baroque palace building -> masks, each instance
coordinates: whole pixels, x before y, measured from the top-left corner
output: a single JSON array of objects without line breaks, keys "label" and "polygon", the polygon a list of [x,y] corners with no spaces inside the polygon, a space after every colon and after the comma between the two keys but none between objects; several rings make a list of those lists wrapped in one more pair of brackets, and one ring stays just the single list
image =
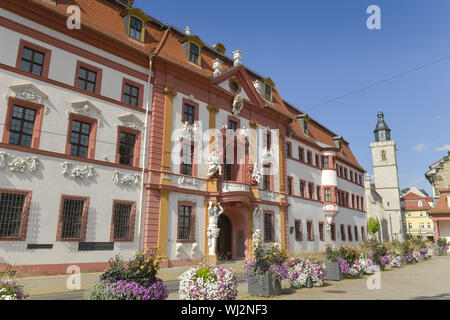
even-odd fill
[{"label": "baroque palace building", "polygon": [[[184,32],[160,22],[132,5],[132,1],[98,0],[61,1],[57,0],[2,0],[0,4],[0,32],[5,43],[0,54],[0,92],[4,98],[0,104],[0,265],[11,264],[29,272],[50,273],[66,272],[68,266],[77,265],[84,271],[102,270],[116,253],[129,260],[134,250],[158,249],[164,267],[181,266],[204,261],[211,263],[226,259],[240,260],[250,257],[254,241],[275,242],[292,253],[317,252],[324,249],[326,243],[356,245],[367,236],[363,178],[365,171],[358,163],[347,141],[282,99],[275,83],[267,76],[261,75],[242,65],[242,52],[237,50],[228,58],[224,44],[207,45],[187,27]],[[72,3],[81,9],[81,29],[68,28],[68,19],[73,12]]]}]

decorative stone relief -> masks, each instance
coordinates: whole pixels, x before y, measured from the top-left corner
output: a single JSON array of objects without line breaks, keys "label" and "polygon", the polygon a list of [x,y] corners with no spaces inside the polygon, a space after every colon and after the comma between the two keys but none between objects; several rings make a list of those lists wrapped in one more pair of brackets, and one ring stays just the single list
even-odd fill
[{"label": "decorative stone relief", "polygon": [[145,123],[139,119],[139,118],[132,114],[129,114],[121,116],[120,115],[119,120],[122,122],[123,126],[137,130],[143,130],[145,127]]},{"label": "decorative stone relief", "polygon": [[25,157],[19,157],[15,155],[9,154],[5,152],[0,152],[0,170],[3,170],[7,166],[9,167],[10,171],[18,173],[24,173],[28,169],[31,173],[35,173],[39,161],[37,157],[33,156]]},{"label": "decorative stone relief", "polygon": [[135,185],[139,185],[140,174],[123,174],[116,170],[113,173],[113,180],[116,185],[120,184]]},{"label": "decorative stone relief", "polygon": [[172,180],[172,176],[171,174],[163,173],[163,180],[170,181]]},{"label": "decorative stone relief", "polygon": [[61,164],[63,168],[63,170],[62,175],[66,176],[69,175],[73,180],[77,180],[77,179],[81,180],[85,178],[87,178],[92,179],[94,174],[94,167],[92,166],[78,166],[74,167],[72,163],[66,161]]},{"label": "decorative stone relief", "polygon": [[272,149],[263,148],[262,153],[262,163],[263,165],[272,163],[274,158],[273,151]]},{"label": "decorative stone relief", "polygon": [[176,246],[176,257],[180,257],[181,255],[181,250],[183,246],[183,244],[181,243],[177,243]]},{"label": "decorative stone relief", "polygon": [[218,172],[219,176],[223,175],[222,174],[222,167],[219,159],[217,156],[216,151],[212,151],[209,156],[208,159],[208,177],[211,178]]},{"label": "decorative stone relief", "polygon": [[262,226],[262,212],[261,208],[257,207],[256,207],[253,212],[253,222],[252,235],[253,245],[255,246],[257,242],[261,240],[262,238],[262,234],[261,230]]},{"label": "decorative stone relief", "polygon": [[[101,115],[101,110],[99,109],[93,104],[90,101],[84,100],[83,101],[73,102],[70,104],[74,111],[79,114],[84,116],[93,117],[97,118],[99,121],[99,126],[103,128],[103,122],[99,119],[100,113]],[[66,118],[69,119],[70,112],[68,110],[66,113]]]},{"label": "decorative stone relief", "polygon": [[188,178],[183,176],[178,179],[178,184],[183,185],[188,185],[197,186],[198,182],[197,179],[193,178]]},{"label": "decorative stone relief", "polygon": [[22,85],[9,86],[10,89],[13,93],[16,98],[22,99],[36,103],[40,104],[44,104],[48,100],[48,96],[32,84],[26,84]]},{"label": "decorative stone relief", "polygon": [[236,95],[233,101],[233,105],[232,112],[233,116],[238,116],[242,109],[244,105],[243,100],[243,99],[242,95],[238,94],[239,95]]},{"label": "decorative stone relief", "polygon": [[193,243],[191,249],[191,256],[192,258],[196,258],[198,253],[198,243]]},{"label": "decorative stone relief", "polygon": [[181,142],[183,138],[190,139],[195,139],[199,138],[199,129],[197,123],[191,124],[187,121],[186,120],[183,124],[182,129],[182,133],[179,139]]},{"label": "decorative stone relief", "polygon": [[249,186],[245,184],[235,183],[228,183],[224,182],[222,185],[222,192],[233,192],[240,191],[249,192],[250,190]]}]

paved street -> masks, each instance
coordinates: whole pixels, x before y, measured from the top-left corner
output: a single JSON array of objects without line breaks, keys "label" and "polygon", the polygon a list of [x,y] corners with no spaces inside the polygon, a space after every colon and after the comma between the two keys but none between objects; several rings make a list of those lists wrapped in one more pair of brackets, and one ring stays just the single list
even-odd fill
[{"label": "paved street", "polygon": [[[412,265],[408,265],[400,269],[394,269],[380,273],[380,289],[369,290],[367,286],[368,276],[358,279],[349,279],[337,282],[327,281],[325,286],[320,288],[302,289],[290,289],[285,283],[284,288],[284,294],[277,297],[272,297],[269,299],[312,300],[397,300],[422,299],[450,299],[450,256],[446,257],[438,257],[419,263]],[[84,291],[69,292],[46,294],[33,294],[30,299],[49,300],[78,300],[84,298]],[[177,284],[175,280],[177,274],[183,269],[174,269],[161,270],[167,280],[167,284],[169,288],[169,300],[178,300]],[[238,299],[244,300],[265,299],[248,295],[246,282],[240,282],[238,286]],[[240,264],[235,264],[236,268],[239,268]],[[91,276],[95,279],[95,274]]]}]

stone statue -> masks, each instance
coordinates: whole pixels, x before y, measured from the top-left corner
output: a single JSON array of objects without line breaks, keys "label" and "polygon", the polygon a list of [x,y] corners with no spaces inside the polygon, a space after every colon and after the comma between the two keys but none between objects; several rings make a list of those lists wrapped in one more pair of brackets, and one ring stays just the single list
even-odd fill
[{"label": "stone statue", "polygon": [[215,228],[217,228],[218,217],[222,214],[224,210],[218,201],[216,206],[214,206],[212,200],[211,202],[210,200],[208,209],[209,219],[209,226]]},{"label": "stone statue", "polygon": [[222,167],[220,163],[219,159],[217,156],[216,151],[212,151],[208,158],[208,177],[211,178],[217,172],[220,174],[218,175],[222,175]]},{"label": "stone statue", "polygon": [[253,169],[251,174],[251,178],[253,182],[254,180],[254,184],[259,184],[262,180],[262,174],[257,165],[258,164],[254,164]]},{"label": "stone statue", "polygon": [[239,94],[237,95],[236,95],[233,101],[233,105],[232,112],[233,116],[238,116],[243,107],[244,106],[243,101],[243,97]]}]

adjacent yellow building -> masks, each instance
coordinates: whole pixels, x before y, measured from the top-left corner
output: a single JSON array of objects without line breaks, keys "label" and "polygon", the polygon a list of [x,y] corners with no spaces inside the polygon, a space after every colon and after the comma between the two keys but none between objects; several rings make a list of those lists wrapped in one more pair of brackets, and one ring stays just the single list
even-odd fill
[{"label": "adjacent yellow building", "polygon": [[427,239],[434,240],[434,224],[431,218],[428,216],[427,211],[433,208],[433,198],[427,196],[415,187],[412,187],[408,192],[401,197],[401,205],[404,231],[405,235],[410,238],[421,238],[425,240]]}]

